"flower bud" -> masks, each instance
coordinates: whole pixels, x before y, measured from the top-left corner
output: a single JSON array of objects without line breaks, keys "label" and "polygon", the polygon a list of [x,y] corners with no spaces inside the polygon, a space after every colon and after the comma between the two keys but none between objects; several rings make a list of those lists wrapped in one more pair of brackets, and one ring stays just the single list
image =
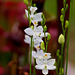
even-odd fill
[{"label": "flower bud", "polygon": [[62,15],[64,12],[64,8],[62,8],[61,11]]},{"label": "flower bud", "polygon": [[41,21],[41,25],[43,25],[43,21]]},{"label": "flower bud", "polygon": [[45,46],[43,41],[41,44],[41,49],[44,50],[45,50]]},{"label": "flower bud", "polygon": [[46,19],[44,17],[43,20],[44,25],[45,25]]},{"label": "flower bud", "polygon": [[65,41],[64,35],[62,34],[61,34],[58,39],[58,43],[61,44],[63,44]]},{"label": "flower bud", "polygon": [[68,8],[68,4],[66,4],[66,11]]},{"label": "flower bud", "polygon": [[[60,68],[59,73],[59,75],[62,75],[64,74],[64,69],[62,68]],[[61,73],[62,70],[62,74]]]},{"label": "flower bud", "polygon": [[60,16],[60,21],[63,21],[64,19],[63,15]]},{"label": "flower bud", "polygon": [[62,75],[64,74],[64,69],[62,67]]},{"label": "flower bud", "polygon": [[32,29],[34,29],[34,26],[31,26]]},{"label": "flower bud", "polygon": [[36,4],[34,2],[33,7],[36,7]]},{"label": "flower bud", "polygon": [[65,27],[66,29],[69,25],[69,21],[67,19],[65,23]]},{"label": "flower bud", "polygon": [[28,5],[28,0],[24,0],[24,3]]},{"label": "flower bud", "polygon": [[51,38],[51,36],[48,32],[47,37],[48,42]]},{"label": "flower bud", "polygon": [[64,0],[64,4],[66,1],[67,0]]},{"label": "flower bud", "polygon": [[44,29],[45,33],[47,30],[47,26],[45,24]]},{"label": "flower bud", "polygon": [[58,48],[57,53],[56,55],[59,56],[60,50]]},{"label": "flower bud", "polygon": [[44,18],[44,14],[42,12],[41,17],[42,18]]},{"label": "flower bud", "polygon": [[59,55],[59,60],[61,60],[61,55]]},{"label": "flower bud", "polygon": [[41,17],[43,19],[43,23],[45,26],[45,22],[46,20],[43,13],[42,12]]}]

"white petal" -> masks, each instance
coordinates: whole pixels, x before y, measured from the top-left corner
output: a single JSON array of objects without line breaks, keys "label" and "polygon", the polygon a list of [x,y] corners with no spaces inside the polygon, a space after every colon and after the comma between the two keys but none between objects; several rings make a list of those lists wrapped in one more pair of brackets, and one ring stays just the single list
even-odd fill
[{"label": "white petal", "polygon": [[42,72],[44,74],[48,74],[48,69],[43,69]]},{"label": "white petal", "polygon": [[34,39],[34,45],[39,45],[41,43],[36,39]]},{"label": "white petal", "polygon": [[35,34],[34,33],[34,30],[33,32],[32,28],[27,28],[24,30],[26,34],[31,35]]},{"label": "white petal", "polygon": [[[50,57],[51,53],[45,53],[44,57],[44,59],[50,59],[51,57],[51,55]],[[45,56],[46,54],[47,56],[46,58]]]},{"label": "white petal", "polygon": [[32,22],[35,27],[34,28],[38,25],[38,22],[36,22],[36,25],[32,19]]},{"label": "white petal", "polygon": [[[40,37],[44,37],[44,33],[43,32],[40,36]],[[45,33],[46,37],[47,37],[48,32]]]},{"label": "white petal", "polygon": [[42,26],[38,26],[36,29],[36,33],[37,32],[43,33],[43,27]]},{"label": "white petal", "polygon": [[36,63],[39,65],[43,65],[43,60],[39,59],[36,59]]},{"label": "white petal", "polygon": [[28,17],[28,11],[25,9],[26,16]]},{"label": "white petal", "polygon": [[43,13],[38,13],[34,15],[30,15],[31,19],[32,18],[34,19],[31,21],[36,22],[34,21],[38,22],[42,21],[41,14]]},{"label": "white petal", "polygon": [[41,19],[42,12],[35,14],[35,18],[39,19],[40,17]]},{"label": "white petal", "polygon": [[35,68],[40,70],[45,68],[44,67],[43,65],[42,65],[36,65]]},{"label": "white petal", "polygon": [[50,65],[54,65],[55,63],[55,59],[51,59],[47,61],[47,64]]},{"label": "white petal", "polygon": [[37,53],[34,51],[32,51],[32,56],[35,58],[37,58]]},{"label": "white petal", "polygon": [[47,59],[50,59],[52,57],[48,55]]},{"label": "white petal", "polygon": [[33,13],[34,15],[34,13],[37,9],[37,7],[33,7],[31,6],[30,10],[32,15]]},{"label": "white petal", "polygon": [[40,50],[39,53],[43,58],[44,54],[43,50]]},{"label": "white petal", "polygon": [[36,37],[36,40],[41,43],[42,42],[44,41],[39,37]]},{"label": "white petal", "polygon": [[47,68],[49,70],[55,70],[56,68],[56,66],[54,66],[48,65]]},{"label": "white petal", "polygon": [[24,42],[30,44],[31,38],[27,35],[25,35],[25,37]]},{"label": "white petal", "polygon": [[40,43],[36,44],[38,43],[34,44],[34,48],[35,46],[36,50],[39,45],[40,47]]}]

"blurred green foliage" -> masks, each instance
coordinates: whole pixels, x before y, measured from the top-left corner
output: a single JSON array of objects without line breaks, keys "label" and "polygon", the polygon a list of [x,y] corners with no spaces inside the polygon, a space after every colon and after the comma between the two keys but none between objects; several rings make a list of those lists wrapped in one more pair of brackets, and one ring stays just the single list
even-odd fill
[{"label": "blurred green foliage", "polygon": [[57,13],[57,0],[46,0],[44,7],[45,10],[54,14],[55,16]]}]

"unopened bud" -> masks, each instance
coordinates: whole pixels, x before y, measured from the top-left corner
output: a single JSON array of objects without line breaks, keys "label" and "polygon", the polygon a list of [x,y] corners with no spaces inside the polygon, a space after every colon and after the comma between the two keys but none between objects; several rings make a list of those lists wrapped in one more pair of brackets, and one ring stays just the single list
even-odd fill
[{"label": "unopened bud", "polygon": [[36,7],[36,4],[34,2],[33,7]]},{"label": "unopened bud", "polygon": [[65,41],[64,35],[62,34],[61,34],[58,39],[58,43],[61,44],[63,44]]},{"label": "unopened bud", "polygon": [[47,26],[45,24],[44,29],[45,33],[47,30]]},{"label": "unopened bud", "polygon": [[64,4],[66,1],[67,0],[64,0]]},{"label": "unopened bud", "polygon": [[59,56],[60,50],[58,48],[57,53],[56,55]]},{"label": "unopened bud", "polygon": [[64,69],[62,67],[62,75],[64,74]]},{"label": "unopened bud", "polygon": [[32,29],[34,29],[34,26],[31,26]]},{"label": "unopened bud", "polygon": [[44,50],[45,50],[45,46],[43,41],[41,44],[41,49]]},{"label": "unopened bud", "polygon": [[42,12],[41,17],[42,18],[44,18],[44,14]]},{"label": "unopened bud", "polygon": [[65,27],[66,29],[69,25],[69,21],[67,19],[65,23]]},{"label": "unopened bud", "polygon": [[64,19],[63,15],[60,16],[60,21],[63,21]]},{"label": "unopened bud", "polygon": [[41,17],[43,19],[43,23],[45,26],[45,22],[46,20],[43,13],[42,12]]},{"label": "unopened bud", "polygon": [[48,42],[51,38],[51,36],[48,32],[47,37]]},{"label": "unopened bud", "polygon": [[62,8],[61,11],[62,15],[64,12],[64,8]]},{"label": "unopened bud", "polygon": [[41,25],[43,26],[43,21],[41,21]]},{"label": "unopened bud", "polygon": [[66,4],[66,11],[68,8],[68,4]]},{"label": "unopened bud", "polygon": [[24,3],[28,5],[28,0],[24,0]]},{"label": "unopened bud", "polygon": [[[64,69],[62,68],[60,68],[59,73],[59,75],[62,75],[64,74]],[[62,70],[62,74],[61,73]]]},{"label": "unopened bud", "polygon": [[61,55],[59,55],[59,59],[61,60]]}]

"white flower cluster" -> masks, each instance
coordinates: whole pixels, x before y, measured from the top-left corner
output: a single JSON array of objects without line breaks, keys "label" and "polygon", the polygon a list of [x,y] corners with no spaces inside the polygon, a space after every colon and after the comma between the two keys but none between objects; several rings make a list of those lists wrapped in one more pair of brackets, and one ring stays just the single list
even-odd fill
[{"label": "white flower cluster", "polygon": [[[37,7],[33,7],[31,6],[30,8],[31,14],[29,14],[30,20],[33,24],[34,26],[33,27],[29,27],[24,30],[27,35],[25,35],[25,37],[24,41],[30,45],[31,41],[31,37],[29,36],[33,36],[34,46],[36,49],[36,51],[32,51],[32,56],[37,59],[36,60],[37,66],[36,64],[35,68],[43,71],[41,72],[46,75],[47,73],[48,75],[48,70],[53,70],[57,68],[54,66],[55,62],[55,59],[51,59],[51,54],[49,53],[45,53],[40,47],[41,42],[43,42],[42,38],[44,37],[43,27],[41,26],[42,25],[38,26],[38,22],[41,22],[42,20],[41,15],[43,14],[41,13],[37,13],[35,14],[36,9],[37,11]],[[28,18],[28,12],[29,11],[25,10],[27,16]],[[48,33],[47,32],[46,33],[45,32],[46,38]]]}]

